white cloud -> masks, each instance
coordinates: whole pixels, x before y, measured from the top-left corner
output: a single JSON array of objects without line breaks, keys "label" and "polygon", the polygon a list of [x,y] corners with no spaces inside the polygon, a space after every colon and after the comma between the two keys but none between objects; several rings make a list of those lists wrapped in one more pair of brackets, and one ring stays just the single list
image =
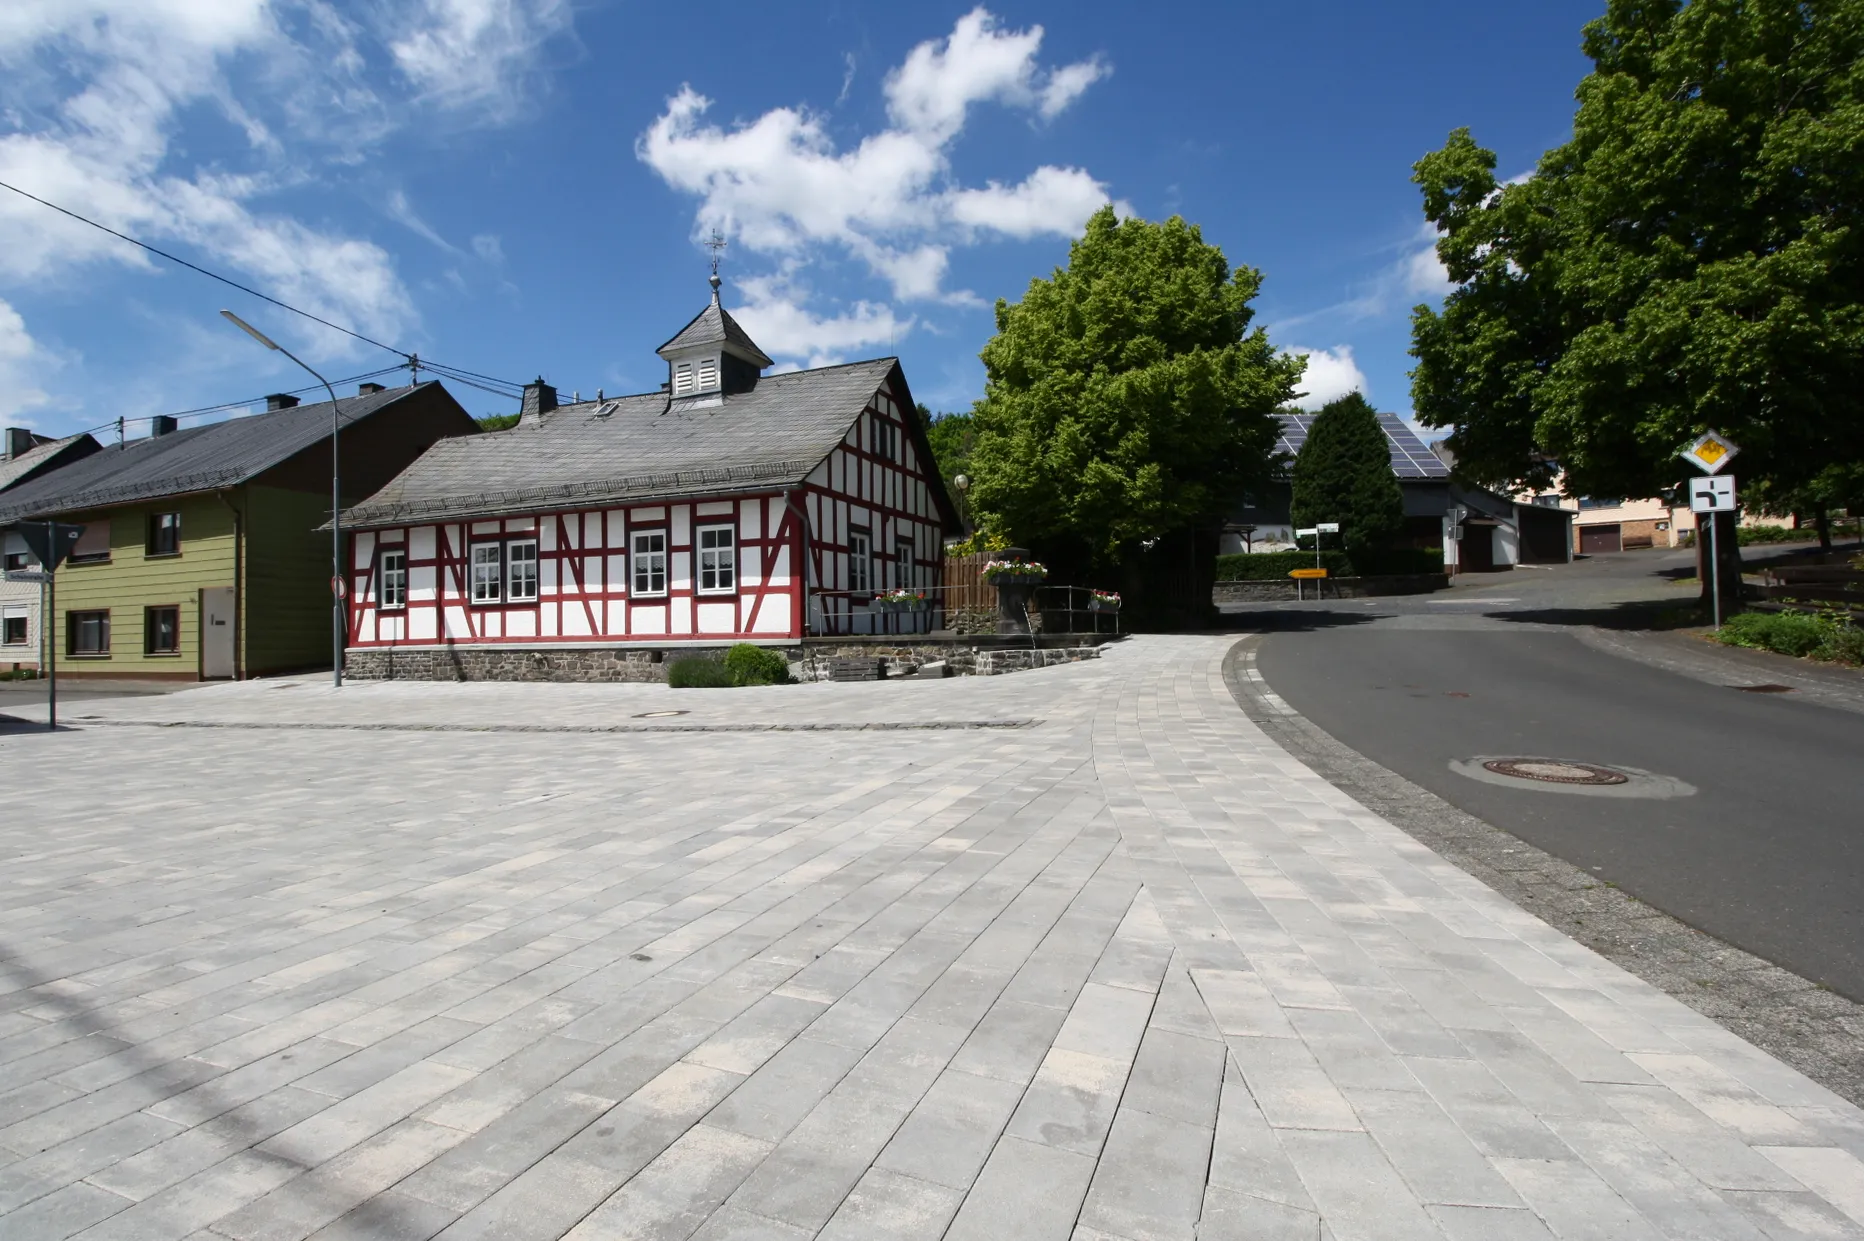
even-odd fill
[{"label": "white cloud", "polygon": [[804,308],[810,292],[786,275],[743,278],[736,284],[748,300],[731,312],[757,343],[772,356],[806,359],[809,366],[829,365],[842,360],[849,351],[886,344],[890,347],[914,327],[913,319],[900,320],[889,306],[860,300],[838,315],[820,316]]},{"label": "white cloud", "polygon": [[1356,364],[1351,346],[1341,345],[1331,349],[1318,349],[1296,346],[1287,351],[1306,357],[1307,364],[1295,402],[1302,410],[1316,410],[1330,401],[1354,391],[1366,392],[1366,377]]},{"label": "white cloud", "polygon": [[458,248],[441,236],[415,209],[403,190],[396,189],[389,194],[386,204],[389,215],[414,233],[443,251],[455,254],[459,253]]},{"label": "white cloud", "polygon": [[982,7],[960,18],[948,37],[919,43],[884,81],[889,125],[846,150],[831,136],[824,118],[800,107],[779,107],[729,129],[706,121],[711,100],[684,86],[636,142],[636,155],[672,187],[697,197],[696,234],[719,230],[750,250],[793,264],[828,250],[854,257],[885,282],[896,299],[977,303],[976,295],[942,289],[952,249],[996,237],[1073,236],[1092,212],[1109,201],[1106,187],[1082,169],[1040,166],[1017,184],[966,188],[954,183],[949,150],[978,104],[995,103],[1051,120],[1109,71],[1098,58],[1051,70],[1038,63],[1043,28],[1004,30]]},{"label": "white cloud", "polygon": [[496,266],[503,265],[505,258],[500,237],[492,234],[480,234],[472,237],[470,244],[475,254],[486,263]]},{"label": "white cloud", "polygon": [[[0,0],[0,178],[115,228],[196,257],[308,311],[391,341],[412,330],[417,313],[388,253],[375,243],[297,219],[274,196],[317,179],[319,165],[360,162],[372,144],[416,116],[447,112],[469,121],[499,121],[514,112],[545,41],[568,28],[568,0],[380,0],[366,9],[366,27],[322,0]],[[15,195],[0,193],[0,288],[70,281],[99,262],[152,271],[167,267],[130,245]],[[315,356],[349,352],[354,344],[320,328],[281,319],[279,331]],[[389,203],[390,214],[435,244],[447,245],[398,194]],[[211,130],[216,113],[246,146],[226,151]],[[31,338],[22,322],[13,329],[13,343]],[[379,66],[398,66],[408,86]]]},{"label": "white cloud", "polygon": [[29,334],[22,318],[7,301],[0,300],[0,417],[17,424],[23,412],[49,404],[50,397],[41,385],[45,371],[56,365],[47,353]]},{"label": "white cloud", "polygon": [[409,32],[388,44],[397,65],[423,95],[445,107],[481,109],[503,120],[523,110],[526,86],[543,45],[569,29],[572,15],[568,0],[419,0],[395,23]]}]

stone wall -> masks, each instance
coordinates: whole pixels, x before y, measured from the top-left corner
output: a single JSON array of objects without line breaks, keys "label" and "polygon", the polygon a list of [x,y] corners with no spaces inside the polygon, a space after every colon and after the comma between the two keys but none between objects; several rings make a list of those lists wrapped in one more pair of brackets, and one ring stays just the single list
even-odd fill
[{"label": "stone wall", "polygon": [[[451,648],[435,650],[403,650],[367,648],[347,652],[345,677],[358,681],[395,680],[466,681],[620,682],[654,682],[666,680],[663,652],[627,648],[557,649],[518,649]],[[713,651],[681,651],[671,657],[689,654],[723,654],[723,648]]]},{"label": "stone wall", "polygon": [[[345,677],[355,681],[393,680],[547,682],[664,682],[669,661],[696,656],[723,657],[726,647],[653,650],[630,648],[523,648],[495,649],[461,647],[432,650],[355,649],[347,652]],[[1032,647],[985,639],[870,639],[814,640],[799,648],[778,648],[790,662],[791,675],[797,681],[828,680],[831,661],[841,658],[884,659],[889,677],[910,675],[926,664],[944,662],[952,675],[992,675],[1098,657],[1099,647],[1092,644]]]},{"label": "stone wall", "polygon": [[[1321,598],[1353,598],[1417,594],[1447,588],[1449,579],[1445,573],[1375,577],[1353,577],[1307,580],[1301,585],[1302,597],[1316,599],[1315,585],[1321,586]],[[1273,579],[1258,581],[1218,581],[1213,588],[1213,602],[1217,604],[1248,602],[1292,601],[1297,598],[1297,585],[1294,579]]]}]

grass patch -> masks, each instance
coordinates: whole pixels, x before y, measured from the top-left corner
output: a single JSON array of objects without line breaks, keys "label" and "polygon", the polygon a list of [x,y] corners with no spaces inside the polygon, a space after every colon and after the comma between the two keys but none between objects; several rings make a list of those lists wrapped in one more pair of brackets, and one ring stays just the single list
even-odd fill
[{"label": "grass patch", "polygon": [[1852,665],[1864,665],[1864,630],[1834,613],[1748,612],[1731,617],[1714,635],[1717,640],[1727,645],[1766,650],[1791,656]]},{"label": "grass patch", "polygon": [[731,674],[720,660],[702,656],[675,659],[668,664],[667,680],[670,688],[716,688],[729,687],[733,684]]}]

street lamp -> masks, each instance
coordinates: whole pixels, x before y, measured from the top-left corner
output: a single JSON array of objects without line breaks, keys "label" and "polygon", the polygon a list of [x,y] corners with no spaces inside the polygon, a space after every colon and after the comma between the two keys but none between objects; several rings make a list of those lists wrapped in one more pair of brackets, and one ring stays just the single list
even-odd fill
[{"label": "street lamp", "polygon": [[341,689],[343,647],[347,628],[344,615],[347,576],[344,570],[340,525],[340,474],[338,450],[339,404],[334,390],[326,379],[301,360],[229,310],[221,309],[220,314],[269,350],[279,352],[317,379],[326,389],[332,403],[332,476],[331,485],[332,507],[332,626],[333,686]]}]

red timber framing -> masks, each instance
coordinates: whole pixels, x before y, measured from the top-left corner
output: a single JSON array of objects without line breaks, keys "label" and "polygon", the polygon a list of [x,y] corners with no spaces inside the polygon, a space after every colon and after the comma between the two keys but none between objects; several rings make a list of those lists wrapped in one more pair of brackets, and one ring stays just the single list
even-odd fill
[{"label": "red timber framing", "polygon": [[[928,629],[936,612],[884,613],[872,606],[873,592],[901,585],[929,592],[939,585],[945,524],[916,437],[903,420],[913,415],[883,386],[837,446],[796,489],[365,530],[350,535],[350,641],[352,648],[596,646],[798,642],[806,633],[885,633]],[[701,583],[701,532],[719,526],[732,530],[734,580],[728,589]],[[474,546],[499,547],[498,598],[474,599]],[[384,607],[378,571],[384,553],[400,553],[405,583],[403,607]],[[512,565],[535,540],[535,588],[511,599]],[[864,589],[850,563],[850,534],[865,531],[869,565]],[[636,548],[636,535],[661,535],[665,570],[658,584],[651,573],[652,542]]]}]

